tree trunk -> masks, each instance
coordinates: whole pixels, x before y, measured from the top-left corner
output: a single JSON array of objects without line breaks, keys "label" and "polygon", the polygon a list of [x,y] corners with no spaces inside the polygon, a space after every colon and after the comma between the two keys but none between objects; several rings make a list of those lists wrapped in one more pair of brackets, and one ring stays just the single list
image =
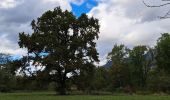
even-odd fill
[{"label": "tree trunk", "polygon": [[59,95],[66,95],[66,74],[61,75],[60,73],[59,78],[57,82],[57,83],[56,93],[59,93]]},{"label": "tree trunk", "polygon": [[58,89],[59,95],[66,95],[66,87],[65,80],[64,80],[60,82],[59,91]]}]

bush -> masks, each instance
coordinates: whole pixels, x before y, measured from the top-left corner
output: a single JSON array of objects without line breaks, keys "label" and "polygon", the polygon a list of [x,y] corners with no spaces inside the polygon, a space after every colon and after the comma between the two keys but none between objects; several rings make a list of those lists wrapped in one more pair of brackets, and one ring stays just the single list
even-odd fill
[{"label": "bush", "polygon": [[51,82],[50,84],[49,82],[48,89],[48,90],[53,91],[54,91],[56,87],[56,83],[55,82]]},{"label": "bush", "polygon": [[163,74],[159,73],[160,74],[156,73],[155,75],[153,72],[149,79],[148,84],[149,91],[150,90],[154,92],[159,92],[170,93],[170,75],[162,73]]}]

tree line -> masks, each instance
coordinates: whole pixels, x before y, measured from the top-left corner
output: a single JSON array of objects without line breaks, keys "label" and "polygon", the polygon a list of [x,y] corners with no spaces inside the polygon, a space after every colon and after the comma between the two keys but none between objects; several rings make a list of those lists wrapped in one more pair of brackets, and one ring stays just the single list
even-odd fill
[{"label": "tree line", "polygon": [[[25,32],[19,33],[19,41],[18,43],[21,48],[26,48],[28,53],[28,54],[20,59],[12,59],[10,54],[0,54],[0,91],[5,92],[27,90],[33,91],[34,90],[53,90],[57,93],[61,95],[65,95],[72,91],[77,91],[91,94],[95,91],[108,92],[123,92],[132,94],[139,91],[146,92],[161,92],[170,93],[170,33],[163,33],[157,41],[156,47],[151,47],[144,45],[140,45],[136,46],[131,49],[122,44],[115,44],[112,50],[107,57],[109,65],[107,66],[96,66],[95,62],[99,63],[99,54],[96,49],[96,41],[99,37],[99,24],[98,19],[83,14],[78,18],[68,11],[63,11],[58,7],[51,11],[51,10],[46,12],[40,17],[32,21],[31,25],[33,30],[33,34],[23,33]],[[36,70],[32,71],[33,68],[36,68]]]}]

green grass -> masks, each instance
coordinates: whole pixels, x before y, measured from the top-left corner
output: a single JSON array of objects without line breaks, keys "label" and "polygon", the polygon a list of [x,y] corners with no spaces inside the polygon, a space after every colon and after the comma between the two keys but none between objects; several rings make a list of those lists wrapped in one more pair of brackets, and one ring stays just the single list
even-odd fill
[{"label": "green grass", "polygon": [[107,95],[98,96],[92,95],[75,95],[61,96],[57,96],[53,93],[48,92],[50,93],[41,92],[37,93],[36,92],[32,93],[14,93],[0,94],[0,100],[170,100],[170,96],[165,96],[144,95],[145,96],[139,95],[128,95],[120,96],[122,95],[117,96]]}]

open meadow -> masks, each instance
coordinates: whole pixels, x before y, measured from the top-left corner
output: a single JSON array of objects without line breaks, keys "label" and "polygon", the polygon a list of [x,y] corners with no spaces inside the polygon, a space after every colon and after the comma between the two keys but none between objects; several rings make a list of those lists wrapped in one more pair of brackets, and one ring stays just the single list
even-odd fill
[{"label": "open meadow", "polygon": [[95,95],[75,95],[61,96],[57,96],[53,93],[47,93],[41,92],[43,93],[39,92],[40,93],[35,92],[33,93],[10,93],[0,94],[0,100],[170,100],[170,96],[166,96],[150,95],[99,95],[101,96]]}]

